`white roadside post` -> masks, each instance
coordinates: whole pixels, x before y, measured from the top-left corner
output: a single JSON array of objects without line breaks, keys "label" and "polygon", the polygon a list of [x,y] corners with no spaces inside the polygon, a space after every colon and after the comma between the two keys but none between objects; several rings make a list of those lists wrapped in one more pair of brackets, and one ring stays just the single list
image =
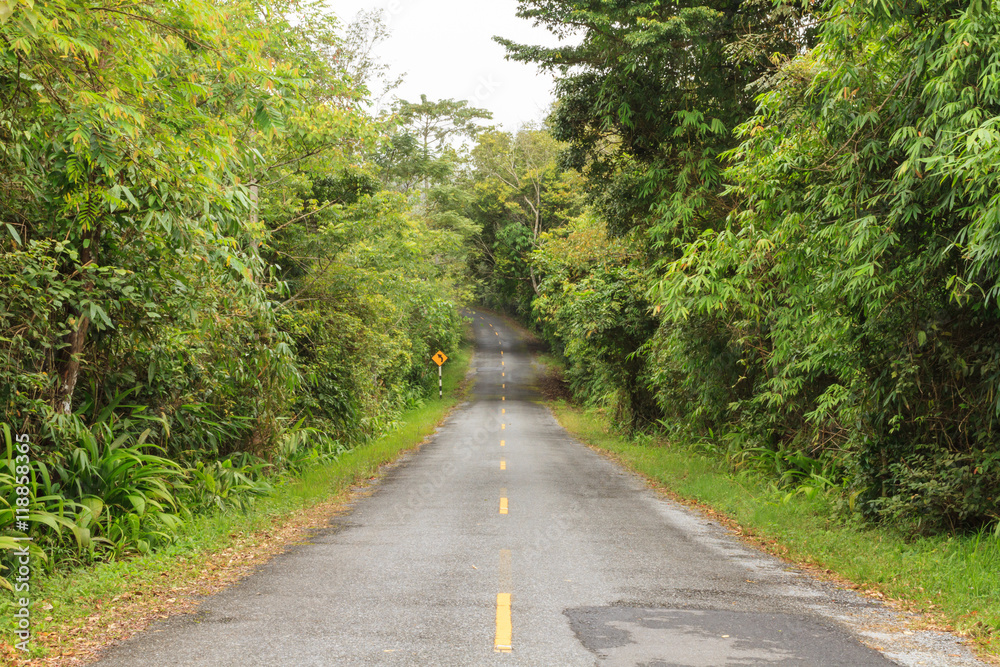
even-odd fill
[{"label": "white roadside post", "polygon": [[438,365],[439,371],[439,399],[443,397],[443,373],[442,375],[443,364],[447,361],[448,357],[440,349],[431,359]]}]

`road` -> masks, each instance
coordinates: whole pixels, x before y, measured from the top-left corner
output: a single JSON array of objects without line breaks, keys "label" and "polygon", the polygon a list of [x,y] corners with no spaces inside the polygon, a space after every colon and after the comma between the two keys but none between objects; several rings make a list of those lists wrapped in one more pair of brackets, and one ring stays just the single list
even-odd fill
[{"label": "road", "polygon": [[306,544],[294,547],[239,584],[205,600],[197,614],[171,618],[104,654],[99,666],[410,665],[641,665],[646,667],[737,665],[842,665],[854,667],[899,664],[858,641],[868,625],[880,624],[864,637],[904,664],[974,664],[966,658],[946,659],[941,652],[961,650],[945,640],[939,655],[928,654],[926,644],[910,645],[916,634],[889,628],[891,618],[871,602],[805,575],[738,542],[721,527],[657,495],[638,478],[572,439],[536,399],[532,361],[520,337],[499,318],[476,313],[475,391],[471,400],[455,411],[429,443],[391,469],[373,491]]}]

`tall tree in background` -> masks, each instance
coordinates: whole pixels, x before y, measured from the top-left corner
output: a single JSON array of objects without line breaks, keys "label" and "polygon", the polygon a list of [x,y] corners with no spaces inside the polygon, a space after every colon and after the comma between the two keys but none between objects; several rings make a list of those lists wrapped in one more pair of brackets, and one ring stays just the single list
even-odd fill
[{"label": "tall tree in background", "polygon": [[484,128],[477,121],[492,119],[492,113],[485,109],[471,107],[467,101],[447,99],[438,101],[429,100],[426,95],[421,95],[421,101],[416,103],[400,100],[395,104],[396,122],[392,136],[380,158],[386,182],[396,189],[406,192],[419,186],[425,193],[432,187],[444,184],[454,174],[460,160],[456,143],[474,139]]},{"label": "tall tree in background", "polygon": [[477,252],[473,259],[475,273],[482,279],[480,298],[491,306],[510,309],[525,317],[531,312],[531,300],[537,296],[541,278],[536,272],[530,256],[538,247],[541,233],[563,225],[571,218],[579,214],[582,204],[579,174],[559,168],[558,157],[564,146],[554,139],[547,128],[525,125],[514,134],[494,130],[483,133],[472,152],[472,180],[470,186],[474,194],[470,217],[482,224],[483,230],[477,241]]}]

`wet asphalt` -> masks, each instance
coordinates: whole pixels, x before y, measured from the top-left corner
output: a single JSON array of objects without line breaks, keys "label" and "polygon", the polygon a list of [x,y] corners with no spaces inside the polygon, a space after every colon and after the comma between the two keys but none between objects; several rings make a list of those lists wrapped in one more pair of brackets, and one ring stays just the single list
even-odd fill
[{"label": "wet asphalt", "polygon": [[[724,528],[657,495],[639,479],[571,438],[538,400],[529,346],[501,318],[475,312],[474,392],[470,401],[456,410],[428,443],[393,467],[377,487],[305,544],[293,547],[240,583],[203,601],[197,613],[166,620],[104,654],[100,667],[134,666],[493,665],[590,666],[841,665],[855,667],[899,664],[861,643],[859,631],[875,604],[804,575],[738,542]],[[510,595],[509,641],[506,632],[507,610],[498,608],[498,594]]]}]

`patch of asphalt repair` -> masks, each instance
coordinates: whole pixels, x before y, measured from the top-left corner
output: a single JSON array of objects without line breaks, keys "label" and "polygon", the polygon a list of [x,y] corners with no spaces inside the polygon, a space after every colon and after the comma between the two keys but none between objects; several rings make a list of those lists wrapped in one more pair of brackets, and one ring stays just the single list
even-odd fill
[{"label": "patch of asphalt repair", "polygon": [[[579,640],[599,658],[601,665],[630,665],[656,667],[715,665],[808,665],[853,666],[871,663],[853,647],[828,652],[822,663],[796,653],[795,648],[807,641],[825,643],[828,633],[839,626],[885,657],[885,663],[913,667],[984,667],[987,663],[980,661],[962,639],[949,631],[913,629],[921,615],[903,612],[830,581],[820,579],[742,541],[736,533],[699,513],[665,497],[649,495],[646,499],[659,514],[685,536],[728,561],[740,564],[747,571],[747,582],[758,589],[752,594],[735,597],[719,589],[676,589],[669,599],[660,599],[645,607],[622,601],[606,607],[584,607],[564,610]],[[662,642],[671,643],[676,653],[670,661],[643,657],[643,647]],[[643,477],[632,472],[636,484],[646,485]],[[783,610],[777,613],[760,612],[764,606]],[[652,642],[652,635],[659,635],[659,642]]]}]

